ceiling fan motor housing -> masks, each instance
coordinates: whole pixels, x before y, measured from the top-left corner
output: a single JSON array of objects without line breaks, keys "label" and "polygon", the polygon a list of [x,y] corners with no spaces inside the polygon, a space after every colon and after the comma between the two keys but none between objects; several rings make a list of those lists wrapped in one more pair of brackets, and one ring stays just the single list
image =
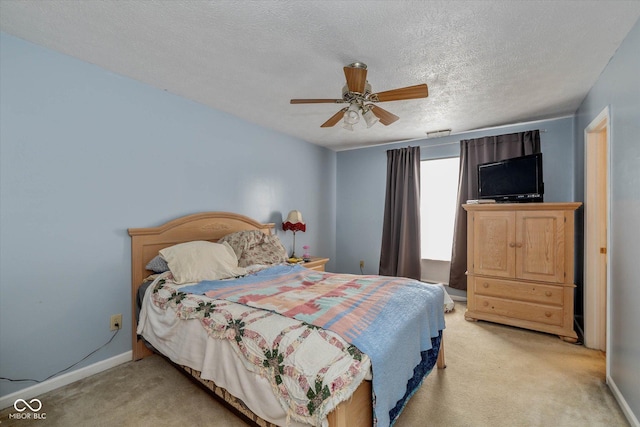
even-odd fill
[{"label": "ceiling fan motor housing", "polygon": [[348,67],[353,68],[367,69],[367,65],[361,62],[355,62],[350,64],[349,63]]}]

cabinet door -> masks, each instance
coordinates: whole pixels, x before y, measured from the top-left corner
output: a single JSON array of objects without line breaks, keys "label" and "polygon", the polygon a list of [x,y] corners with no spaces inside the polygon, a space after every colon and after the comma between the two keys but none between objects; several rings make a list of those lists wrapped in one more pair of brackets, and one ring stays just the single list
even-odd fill
[{"label": "cabinet door", "polygon": [[527,280],[531,280],[558,283],[564,283],[565,258],[564,211],[522,211],[516,213],[516,277]]},{"label": "cabinet door", "polygon": [[474,274],[511,278],[515,277],[515,213],[511,211],[479,211],[474,213],[474,233],[473,270]]}]

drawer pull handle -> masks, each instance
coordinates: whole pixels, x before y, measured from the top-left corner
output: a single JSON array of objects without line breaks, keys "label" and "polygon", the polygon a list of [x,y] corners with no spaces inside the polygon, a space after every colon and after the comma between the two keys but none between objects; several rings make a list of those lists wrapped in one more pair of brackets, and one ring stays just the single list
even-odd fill
[{"label": "drawer pull handle", "polygon": [[545,312],[545,316],[548,317],[548,318],[552,316],[552,313],[550,312]]},{"label": "drawer pull handle", "polygon": [[484,305],[485,307],[489,305],[490,304],[486,301],[484,301],[483,303],[483,307]]},{"label": "drawer pull handle", "polygon": [[509,247],[513,248],[514,247],[516,246],[515,243],[511,242],[510,244],[509,242]]},{"label": "drawer pull handle", "polygon": [[490,287],[489,286],[489,284],[485,282],[484,284],[483,282],[483,287],[486,288]]},{"label": "drawer pull handle", "polygon": [[552,292],[550,291],[546,291],[545,294],[547,297],[551,297],[552,296]]}]

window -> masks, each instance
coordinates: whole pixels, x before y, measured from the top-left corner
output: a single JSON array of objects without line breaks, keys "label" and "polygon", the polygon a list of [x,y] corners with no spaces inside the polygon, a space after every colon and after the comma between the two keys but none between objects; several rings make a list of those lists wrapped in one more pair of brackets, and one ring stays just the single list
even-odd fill
[{"label": "window", "polygon": [[457,204],[457,196],[459,172],[459,157],[428,160],[421,160],[421,259],[450,261],[451,255],[455,215]]}]

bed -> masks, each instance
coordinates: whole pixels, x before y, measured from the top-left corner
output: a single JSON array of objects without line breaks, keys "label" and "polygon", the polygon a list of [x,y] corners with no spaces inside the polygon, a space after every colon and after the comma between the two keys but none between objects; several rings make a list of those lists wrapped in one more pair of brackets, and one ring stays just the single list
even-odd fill
[{"label": "bed", "polygon": [[[129,229],[131,240],[132,274],[131,294],[132,302],[132,339],[133,359],[138,360],[154,353],[149,347],[149,341],[155,341],[154,349],[232,410],[252,424],[260,426],[289,425],[327,425],[334,427],[370,426],[374,424],[372,395],[371,362],[365,353],[356,363],[353,352],[349,353],[354,358],[338,358],[350,373],[351,387],[345,387],[330,404],[324,405],[331,410],[320,418],[309,418],[309,414],[299,415],[281,408],[279,414],[277,407],[282,405],[281,397],[268,395],[276,393],[274,384],[270,384],[258,371],[252,372],[241,367],[247,361],[232,361],[240,354],[234,346],[234,340],[212,339],[197,325],[203,322],[176,322],[172,319],[147,320],[152,314],[145,312],[145,324],[171,322],[169,329],[174,330],[178,323],[183,327],[194,330],[194,335],[201,335],[196,342],[194,338],[189,338],[188,345],[181,341],[176,347],[193,349],[188,357],[176,356],[170,347],[163,352],[161,348],[166,338],[155,335],[151,326],[140,325],[145,331],[145,340],[140,336],[138,323],[140,290],[147,277],[152,273],[145,267],[162,250],[181,243],[198,241],[217,242],[225,236],[240,231],[258,230],[266,235],[272,235],[275,225],[271,223],[264,224],[239,214],[224,212],[205,212],[177,218],[158,227]],[[437,355],[437,368],[444,368],[444,350],[442,336],[443,320],[438,335],[430,340],[435,347],[422,353],[424,363],[427,355],[434,361]],[[334,332],[309,326],[324,337],[326,342],[331,342],[345,353],[353,347],[342,342],[340,337],[326,335]],[[151,285],[148,281],[146,295],[153,295],[158,300],[158,294],[175,295],[177,290],[156,292],[158,288],[162,288],[158,281],[164,279],[159,274]],[[206,354],[211,346],[217,346],[212,358],[223,362],[211,364],[193,353],[198,353],[201,347]],[[328,279],[321,274],[310,278],[306,276],[309,270],[294,265],[289,274],[302,274],[306,280]],[[195,298],[207,298],[205,294],[198,296],[188,292],[189,297],[179,303],[192,301],[192,305],[207,305],[203,301]],[[279,322],[290,321],[278,318],[279,314],[266,313],[261,315]],[[315,402],[320,400],[321,389],[316,382],[317,397],[308,397]],[[176,307],[175,299],[167,296],[163,301]],[[258,316],[258,308],[252,307],[250,316]],[[431,317],[441,318],[442,313],[432,313]],[[181,333],[175,340],[184,340]],[[151,302],[147,296],[147,305],[151,308]],[[355,365],[363,369],[356,373]],[[422,373],[418,378],[420,383],[423,378]]]}]

